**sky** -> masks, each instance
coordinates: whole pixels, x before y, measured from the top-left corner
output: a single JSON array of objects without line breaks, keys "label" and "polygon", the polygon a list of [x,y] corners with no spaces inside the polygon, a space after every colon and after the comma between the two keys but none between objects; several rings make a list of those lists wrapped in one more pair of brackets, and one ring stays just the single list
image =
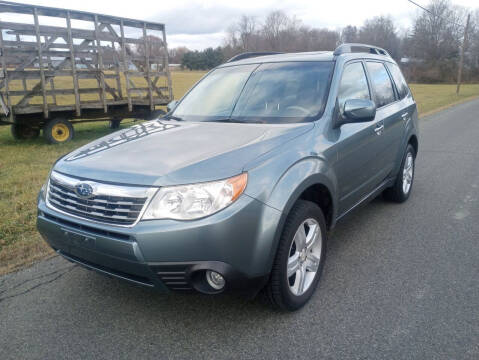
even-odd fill
[{"label": "sky", "polygon": [[[349,24],[359,26],[368,18],[383,15],[391,15],[399,28],[405,30],[411,25],[411,21],[420,10],[406,0],[301,0],[234,0],[206,0],[202,1],[166,0],[157,1],[139,0],[130,1],[118,0],[53,0],[28,0],[29,4],[67,8],[150,21],[160,22],[166,24],[168,47],[186,46],[191,49],[203,49],[207,47],[215,47],[222,44],[228,27],[239,19],[241,15],[255,16],[260,21],[270,12],[274,10],[283,10],[288,16],[294,16],[304,24],[319,28],[339,29]],[[473,9],[479,7],[479,0],[453,0],[452,3]],[[427,5],[428,0],[415,0],[418,4]]]}]

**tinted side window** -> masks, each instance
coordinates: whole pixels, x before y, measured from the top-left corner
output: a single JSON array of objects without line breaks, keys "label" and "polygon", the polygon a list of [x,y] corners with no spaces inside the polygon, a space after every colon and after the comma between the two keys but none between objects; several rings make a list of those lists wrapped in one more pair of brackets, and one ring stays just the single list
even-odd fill
[{"label": "tinted side window", "polygon": [[370,75],[373,88],[376,95],[376,105],[378,108],[388,104],[395,101],[395,96],[391,80],[387,71],[383,64],[378,62],[367,62],[368,71]]},{"label": "tinted side window", "polygon": [[338,93],[338,100],[339,108],[343,111],[345,101],[351,99],[370,99],[369,89],[367,80],[362,63],[356,62],[346,66],[343,72]]},{"label": "tinted side window", "polygon": [[409,94],[409,89],[405,80],[399,68],[396,64],[391,63],[387,63],[387,66],[392,76],[397,89],[398,90],[399,98],[402,99],[407,96],[408,92]]}]

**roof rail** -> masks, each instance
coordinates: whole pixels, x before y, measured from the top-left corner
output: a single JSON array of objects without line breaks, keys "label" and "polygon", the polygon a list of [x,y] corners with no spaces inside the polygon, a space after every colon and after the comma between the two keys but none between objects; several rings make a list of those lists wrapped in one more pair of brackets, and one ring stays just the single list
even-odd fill
[{"label": "roof rail", "polygon": [[344,43],[337,47],[332,55],[337,56],[347,53],[354,53],[359,52],[368,53],[387,56],[390,57],[389,53],[385,49],[375,46],[366,44],[356,43]]},{"label": "roof rail", "polygon": [[245,52],[234,56],[227,61],[226,60],[227,63],[237,61],[244,59],[261,56],[272,55],[281,54],[281,52]]}]

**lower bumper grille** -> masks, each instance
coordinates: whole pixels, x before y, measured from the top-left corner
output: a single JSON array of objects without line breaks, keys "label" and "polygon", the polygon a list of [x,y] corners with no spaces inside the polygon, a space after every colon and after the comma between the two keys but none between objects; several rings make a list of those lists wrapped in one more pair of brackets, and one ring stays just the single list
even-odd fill
[{"label": "lower bumper grille", "polygon": [[112,269],[108,267],[90,262],[59,250],[56,251],[68,260],[72,262],[76,263],[90,270],[93,270],[104,274],[113,277],[119,278],[136,284],[145,286],[150,287],[154,287],[154,285],[148,278],[141,276],[127,273]]},{"label": "lower bumper grille", "polygon": [[186,291],[193,290],[192,286],[189,283],[186,275],[187,265],[169,265],[171,266],[164,265],[161,266],[151,266],[152,270],[158,275],[163,284],[171,290],[180,291]]}]

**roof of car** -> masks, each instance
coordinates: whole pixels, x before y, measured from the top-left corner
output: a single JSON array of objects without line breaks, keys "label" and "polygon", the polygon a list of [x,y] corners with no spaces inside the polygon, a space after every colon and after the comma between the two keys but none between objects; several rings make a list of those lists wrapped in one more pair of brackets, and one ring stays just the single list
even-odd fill
[{"label": "roof of car", "polygon": [[309,52],[287,53],[282,53],[260,56],[254,56],[230,62],[227,62],[221,66],[248,64],[258,63],[275,62],[298,61],[331,61],[335,58],[332,51],[317,51],[315,52]]},{"label": "roof of car", "polygon": [[365,52],[352,52],[339,54],[336,54],[332,51],[316,51],[312,52],[282,53],[275,53],[268,55],[257,55],[253,53],[247,55],[247,57],[239,60],[231,59],[227,62],[219,66],[222,67],[236,65],[279,62],[298,61],[332,61],[340,57],[344,58],[347,60],[358,58],[367,58],[379,60],[385,60],[393,62],[395,61],[389,56],[373,54]]}]

